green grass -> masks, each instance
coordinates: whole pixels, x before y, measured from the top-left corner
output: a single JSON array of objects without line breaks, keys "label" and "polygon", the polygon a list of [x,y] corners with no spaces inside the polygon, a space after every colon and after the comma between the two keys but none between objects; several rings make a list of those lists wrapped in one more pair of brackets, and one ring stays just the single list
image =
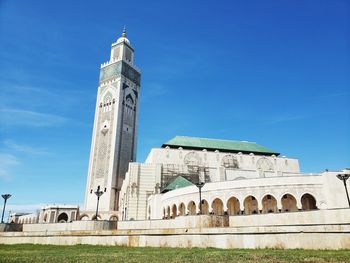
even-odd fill
[{"label": "green grass", "polygon": [[256,262],[260,263],[267,262],[350,262],[350,250],[305,250],[259,249],[255,250],[251,249],[227,249],[229,250],[210,248],[205,249],[195,248],[191,248],[187,249],[183,248],[138,248],[111,246],[96,246],[86,245],[64,246],[42,245],[22,244],[24,245],[0,245],[0,262],[57,262],[61,263],[68,262],[154,262],[168,263],[171,262],[199,262],[203,263],[208,262]]}]

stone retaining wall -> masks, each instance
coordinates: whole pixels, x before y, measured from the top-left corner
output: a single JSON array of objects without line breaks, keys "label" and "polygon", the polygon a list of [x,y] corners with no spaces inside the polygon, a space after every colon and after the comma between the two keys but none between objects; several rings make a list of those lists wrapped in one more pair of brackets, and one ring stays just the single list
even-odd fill
[{"label": "stone retaining wall", "polygon": [[[29,243],[40,244],[72,245],[81,244],[131,246],[174,247],[206,247],[229,248],[293,248],[316,249],[350,249],[350,208],[324,211],[309,211],[297,219],[293,213],[285,213],[289,223],[284,225],[282,221],[273,219],[274,214],[230,217],[230,226],[226,226],[225,219],[220,227],[213,227],[213,223],[208,216],[181,217],[172,220],[138,221],[118,222],[118,229],[113,229],[113,225],[109,225],[110,230],[106,228],[106,223],[102,221],[94,222],[89,221],[82,223],[91,229],[77,228],[79,221],[64,230],[60,227],[52,227],[49,231],[38,224],[37,229],[32,225],[31,231],[15,232],[0,232],[0,243],[7,244]],[[97,223],[93,229],[93,223]]]}]

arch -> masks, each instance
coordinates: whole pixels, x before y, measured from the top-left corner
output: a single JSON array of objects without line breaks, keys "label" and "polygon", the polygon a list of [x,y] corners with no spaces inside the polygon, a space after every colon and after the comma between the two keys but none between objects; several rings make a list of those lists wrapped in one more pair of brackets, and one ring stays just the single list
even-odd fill
[{"label": "arch", "polygon": [[172,218],[175,218],[177,215],[177,206],[174,204],[173,203],[172,209],[171,213],[172,211],[172,216],[171,214]]},{"label": "arch", "polygon": [[184,216],[186,213],[186,211],[184,203],[180,203],[179,208],[179,216]]},{"label": "arch", "polygon": [[163,219],[167,218],[166,217],[166,210],[167,209],[163,208]]},{"label": "arch", "polygon": [[86,214],[82,214],[81,216],[80,214],[79,220],[85,221],[89,220],[89,216]]},{"label": "arch", "polygon": [[221,199],[217,198],[213,200],[212,205],[212,210],[214,215],[222,215],[224,214],[223,203]]},{"label": "arch", "polygon": [[227,211],[228,215],[232,216],[233,215],[239,215],[240,213],[240,205],[239,201],[236,197],[233,197],[229,198],[227,202],[227,206],[228,210]]},{"label": "arch", "polygon": [[209,206],[208,202],[204,199],[202,199],[202,214],[205,215],[209,215]]},{"label": "arch", "polygon": [[316,200],[313,195],[309,194],[310,193],[305,193],[301,198],[302,210],[313,210],[317,209],[316,202]]},{"label": "arch", "polygon": [[187,207],[188,207],[188,214],[191,215],[196,215],[196,205],[194,201],[190,201]]},{"label": "arch", "polygon": [[277,203],[277,201],[275,197],[269,194],[266,194],[262,199],[262,213],[274,213],[278,212]]},{"label": "arch", "polygon": [[65,223],[68,222],[68,215],[64,212],[60,214],[59,215],[57,219],[57,222],[61,223]]},{"label": "arch", "polygon": [[245,198],[243,203],[244,205],[244,214],[248,215],[253,214],[258,214],[259,210],[258,209],[258,203],[255,197],[251,195]]},{"label": "arch", "polygon": [[[99,215],[97,215],[97,220],[101,220],[101,216]],[[92,218],[92,220],[96,220],[96,215],[93,215]]]},{"label": "arch", "polygon": [[296,198],[291,194],[287,193],[288,194],[284,194],[281,199],[282,208],[282,212],[293,212],[298,211]]},{"label": "arch", "polygon": [[112,215],[111,217],[110,215],[109,221],[118,221],[118,216],[116,215]]}]

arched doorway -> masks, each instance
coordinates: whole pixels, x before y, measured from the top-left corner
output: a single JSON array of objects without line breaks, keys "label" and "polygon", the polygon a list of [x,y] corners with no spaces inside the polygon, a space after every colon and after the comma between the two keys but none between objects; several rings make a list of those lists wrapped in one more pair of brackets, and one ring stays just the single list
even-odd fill
[{"label": "arched doorway", "polygon": [[188,205],[188,214],[191,215],[196,215],[196,206],[194,201],[190,201]]},{"label": "arched doorway", "polygon": [[80,216],[80,220],[85,221],[89,220],[89,216],[86,214],[84,214]]},{"label": "arched doorway", "polygon": [[306,193],[301,197],[302,209],[303,210],[313,210],[317,209],[316,203],[316,199],[310,194]]},{"label": "arched doorway", "polygon": [[[101,220],[101,216],[99,215],[97,215],[97,220]],[[96,215],[93,215],[92,220],[96,220]]]},{"label": "arched doorway", "polygon": [[244,214],[248,215],[253,214],[258,214],[258,203],[255,197],[253,196],[249,196],[245,198],[244,203]]},{"label": "arched doorway", "polygon": [[177,208],[175,204],[172,206],[172,218],[175,218],[177,215]]},{"label": "arched doorway", "polygon": [[268,194],[269,195],[265,195],[262,200],[262,204],[263,208],[262,209],[262,213],[276,213],[278,211],[277,206],[277,201],[273,196]]},{"label": "arched doorway", "polygon": [[240,213],[240,205],[239,200],[235,197],[231,197],[227,202],[228,211],[228,215],[232,216],[233,215],[239,215]]},{"label": "arched doorway", "polygon": [[213,214],[216,215],[223,215],[224,213],[223,206],[223,202],[218,198],[217,198],[213,200],[212,204]]},{"label": "arched doorway", "polygon": [[116,215],[112,215],[109,219],[109,221],[118,221],[118,216]]},{"label": "arched doorway", "polygon": [[185,207],[184,203],[181,203],[179,206],[179,216],[184,216],[185,214]]},{"label": "arched doorway", "polygon": [[208,202],[204,199],[202,199],[202,214],[205,215],[209,215],[209,206]]},{"label": "arched doorway", "polygon": [[290,194],[284,194],[281,199],[282,207],[282,212],[293,212],[298,211],[297,205],[296,204],[296,200],[294,196]]},{"label": "arched doorway", "polygon": [[57,217],[57,222],[62,223],[64,223],[68,222],[68,216],[67,214],[63,212],[64,213],[59,214],[58,219]]}]

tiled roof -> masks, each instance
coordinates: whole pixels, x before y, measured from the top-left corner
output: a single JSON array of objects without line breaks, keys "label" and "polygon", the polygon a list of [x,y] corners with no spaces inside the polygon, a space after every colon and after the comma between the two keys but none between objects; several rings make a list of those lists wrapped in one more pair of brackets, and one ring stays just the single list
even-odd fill
[{"label": "tiled roof", "polygon": [[181,176],[178,176],[177,178],[170,183],[164,188],[162,192],[165,192],[170,191],[175,189],[184,187],[189,186],[194,184],[190,182],[190,181]]},{"label": "tiled roof", "polygon": [[279,155],[279,153],[268,148],[258,144],[254,142],[241,141],[229,140],[213,139],[193,137],[181,136],[177,136],[162,145],[162,147],[168,146],[171,148],[175,148],[181,147],[185,149],[202,149],[235,152],[250,153],[274,155]]}]

